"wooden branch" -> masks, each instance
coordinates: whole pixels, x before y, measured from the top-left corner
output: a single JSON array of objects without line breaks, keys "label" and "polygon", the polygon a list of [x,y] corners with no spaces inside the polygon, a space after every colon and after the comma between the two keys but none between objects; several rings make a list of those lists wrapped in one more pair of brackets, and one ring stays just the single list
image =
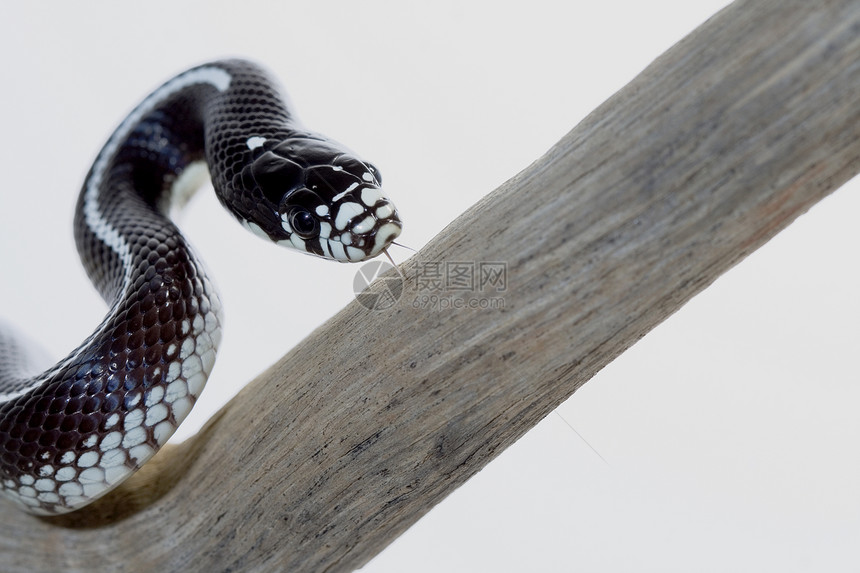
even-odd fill
[{"label": "wooden branch", "polygon": [[[400,303],[386,312],[371,312],[355,302],[347,307],[244,390],[195,439],[165,451],[128,484],[93,507],[62,518],[38,519],[5,507],[0,536],[3,571],[349,571],[360,566],[573,393],[581,384],[717,277],[858,171],[860,156],[860,3],[848,1],[753,0],[736,2],[680,42],[580,124],[543,157],[461,216],[419,254],[413,272],[437,262],[505,262],[508,282],[503,308],[444,310],[423,307],[411,275]],[[445,290],[446,302],[489,294]]]}]

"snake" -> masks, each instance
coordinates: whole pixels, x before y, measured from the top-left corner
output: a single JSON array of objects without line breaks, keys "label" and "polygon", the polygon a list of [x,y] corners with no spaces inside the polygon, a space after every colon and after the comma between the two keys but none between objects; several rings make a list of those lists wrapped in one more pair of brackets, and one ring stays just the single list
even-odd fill
[{"label": "snake", "polygon": [[103,320],[79,346],[56,364],[45,369],[29,341],[7,328],[0,330],[0,494],[24,511],[38,515],[62,514],[87,506],[126,480],[163,446],[192,409],[212,371],[221,336],[222,304],[202,261],[171,219],[208,175],[219,201],[245,228],[267,240],[305,254],[341,262],[361,262],[384,252],[403,230],[395,205],[383,194],[379,169],[336,141],[303,127],[276,80],[261,66],[243,59],[217,60],[183,71],[154,90],[122,120],[95,158],[78,196],[73,222],[75,244],[88,277],[109,308]]}]

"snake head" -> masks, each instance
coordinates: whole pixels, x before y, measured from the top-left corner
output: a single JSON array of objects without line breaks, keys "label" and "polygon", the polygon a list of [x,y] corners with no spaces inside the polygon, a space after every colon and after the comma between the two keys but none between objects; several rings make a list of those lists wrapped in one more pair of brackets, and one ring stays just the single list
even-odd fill
[{"label": "snake head", "polygon": [[[303,134],[272,144],[267,141],[254,161],[242,171],[242,180],[245,187],[253,186],[261,192],[266,209],[259,205],[247,215],[241,217],[252,231],[262,234],[279,244],[325,258],[346,262],[362,261],[375,256],[386,249],[401,233],[402,223],[394,206],[381,190],[381,178],[378,169],[331,141],[312,134]],[[254,211],[263,215],[258,222],[253,219]]]}]

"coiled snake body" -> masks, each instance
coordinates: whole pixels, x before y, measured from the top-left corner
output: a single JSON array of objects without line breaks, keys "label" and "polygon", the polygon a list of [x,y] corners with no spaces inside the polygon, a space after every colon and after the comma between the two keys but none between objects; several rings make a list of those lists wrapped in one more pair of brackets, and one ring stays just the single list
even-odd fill
[{"label": "coiled snake body", "polygon": [[126,479],[163,445],[190,411],[212,369],[220,337],[220,301],[199,260],[168,216],[170,209],[185,199],[182,190],[200,165],[207,165],[218,199],[241,223],[256,234],[299,251],[339,261],[361,261],[384,251],[399,234],[402,226],[394,206],[381,192],[378,170],[330,140],[301,127],[264,71],[249,62],[233,60],[209,63],[179,74],[152,93],[121,123],[96,158],[80,193],[74,220],[75,239],[84,268],[111,309],[93,334],[63,360],[35,376],[25,347],[8,334],[0,331],[0,492],[30,513],[53,514],[68,512],[88,504]]}]

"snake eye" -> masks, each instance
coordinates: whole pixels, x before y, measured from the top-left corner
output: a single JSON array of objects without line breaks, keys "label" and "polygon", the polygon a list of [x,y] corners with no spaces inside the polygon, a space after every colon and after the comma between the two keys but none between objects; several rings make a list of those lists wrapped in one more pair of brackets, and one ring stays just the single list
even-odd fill
[{"label": "snake eye", "polygon": [[291,229],[301,237],[305,239],[315,237],[319,232],[320,228],[319,223],[310,211],[303,207],[294,207],[290,212],[288,218]]}]

